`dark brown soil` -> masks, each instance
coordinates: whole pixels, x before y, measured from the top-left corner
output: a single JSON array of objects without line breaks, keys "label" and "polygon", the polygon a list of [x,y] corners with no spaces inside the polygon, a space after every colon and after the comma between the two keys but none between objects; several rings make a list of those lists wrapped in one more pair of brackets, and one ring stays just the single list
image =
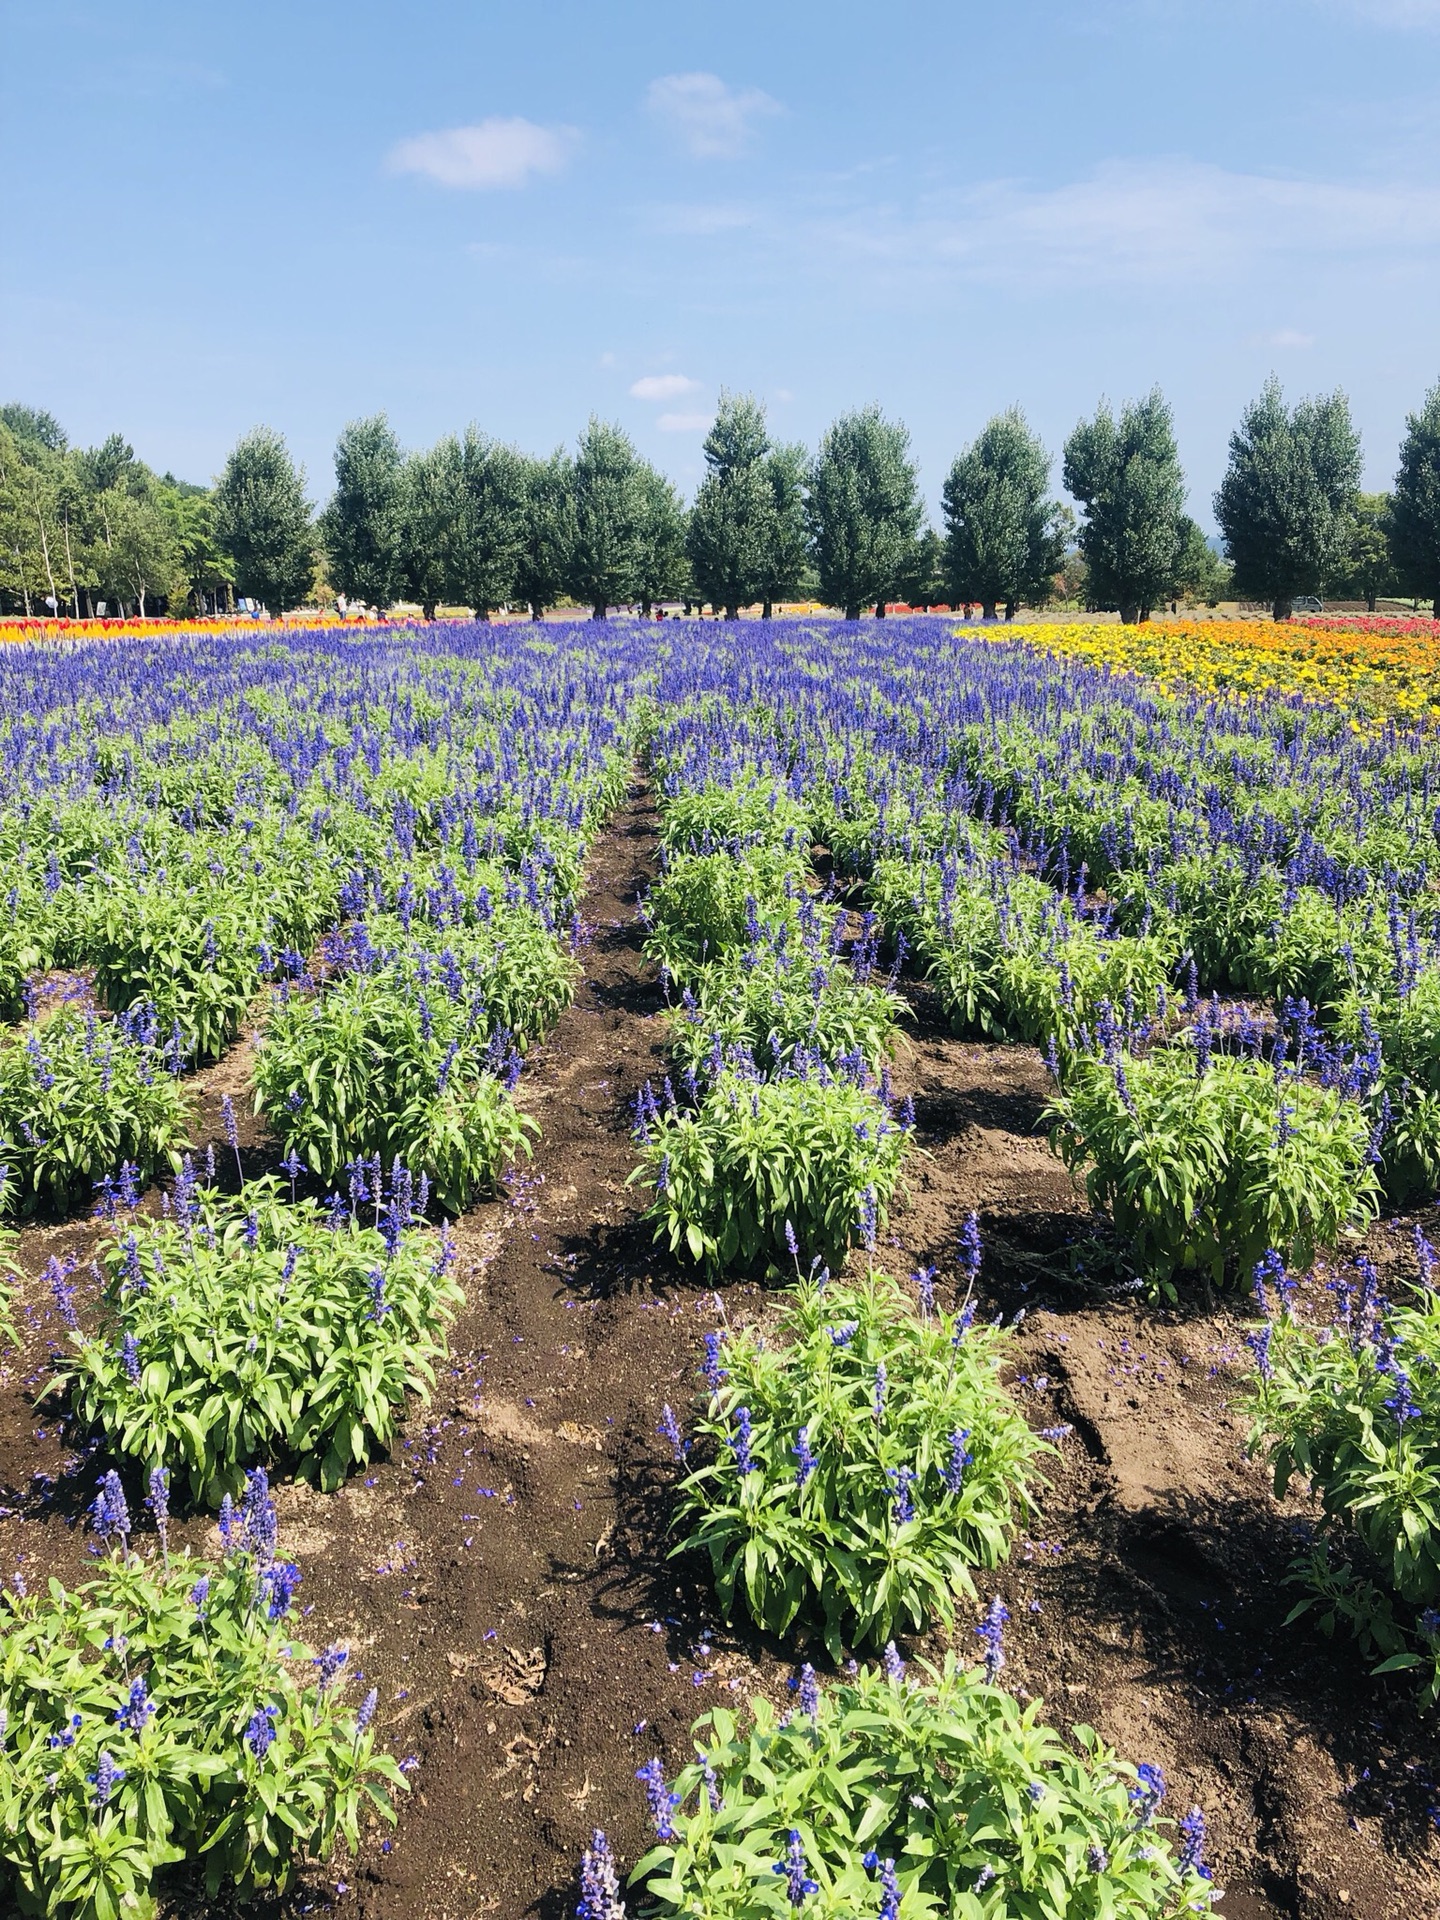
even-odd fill
[{"label": "dark brown soil", "polygon": [[[718,1321],[716,1296],[652,1249],[633,1188],[629,1119],[636,1090],[667,1070],[660,995],[641,954],[634,895],[655,866],[654,810],[640,788],[592,851],[586,912],[595,928],[577,1001],[527,1067],[520,1095],[544,1126],[532,1164],[458,1224],[467,1305],[454,1330],[452,1369],[397,1451],[328,1499],[299,1484],[278,1491],[284,1545],[302,1566],[310,1639],[344,1641],[381,1695],[379,1722],[394,1750],[419,1760],[393,1839],[309,1882],[286,1912],[333,1904],[376,1920],[558,1920],[572,1910],[577,1856],[597,1823],[629,1861],[645,1839],[635,1769],[656,1752],[675,1765],[688,1756],[690,1722],[710,1705],[785,1686],[786,1652],[719,1625],[697,1568],[667,1560],[660,1407],[685,1403],[702,1334]],[[947,1036],[922,988],[912,988],[912,1028],[896,1066],[897,1091],[915,1093],[923,1158],[883,1251],[899,1272],[929,1259],[949,1275],[960,1221],[976,1207],[987,1239],[984,1312],[1026,1313],[1017,1340],[1016,1387],[1038,1427],[1070,1423],[1036,1522],[995,1585],[1011,1609],[1007,1674],[1060,1724],[1091,1723],[1127,1757],[1164,1767],[1174,1810],[1202,1803],[1231,1920],[1419,1920],[1440,1915],[1434,1732],[1412,1711],[1404,1684],[1370,1680],[1352,1646],[1284,1621],[1295,1596],[1282,1585],[1302,1508],[1276,1506],[1260,1470],[1242,1459],[1243,1424],[1231,1405],[1240,1378],[1244,1316],[1228,1309],[1161,1313],[1114,1293],[1086,1211],[1039,1128],[1047,1081],[1032,1050],[965,1045]],[[52,1251],[88,1252],[96,1230],[83,1224],[24,1233],[26,1353],[0,1380],[0,1555],[28,1571],[81,1575],[87,1563],[81,1515],[96,1471],[29,1402],[55,1329],[39,1274]],[[219,1095],[244,1089],[247,1048],[196,1079],[201,1140],[220,1140]],[[733,1284],[722,1295],[729,1319],[769,1310],[761,1288]],[[247,1172],[278,1157],[246,1124]]]}]

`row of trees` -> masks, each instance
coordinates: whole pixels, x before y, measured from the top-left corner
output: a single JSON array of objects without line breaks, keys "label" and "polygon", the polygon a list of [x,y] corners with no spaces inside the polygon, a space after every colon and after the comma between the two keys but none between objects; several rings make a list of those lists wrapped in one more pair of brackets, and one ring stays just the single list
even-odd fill
[{"label": "row of trees", "polygon": [[118,434],[92,450],[71,448],[59,423],[46,411],[12,403],[0,408],[0,605],[11,611],[92,613],[102,606],[147,608],[216,605],[225,595],[234,574],[231,559],[217,538],[210,490],[180,481],[170,474],[157,476]]},{"label": "row of trees", "polygon": [[1062,448],[1062,479],[1079,512],[1050,496],[1051,457],[1016,408],[995,417],[953,463],[942,490],[943,532],[927,527],[906,429],[871,406],[838,419],[812,459],[800,445],[772,442],[763,407],[750,396],[724,394],[705,446],[706,473],[689,508],[619,427],[592,419],[575,450],[535,460],[472,429],[407,455],[382,414],[350,424],[336,446],[334,496],[316,520],[282,437],[259,427],[236,445],[212,494],[151,474],[117,436],[93,452],[71,452],[51,418],[24,408],[0,409],[0,596],[79,609],[100,594],[145,608],[149,597],[204,606],[230,587],[278,612],[310,599],[319,567],[334,589],[363,604],[465,605],[482,617],[505,605],[526,604],[536,617],[561,601],[592,608],[683,598],[736,616],[743,605],[813,595],[856,619],[864,605],[980,604],[988,618],[1064,594],[1141,621],[1165,601],[1263,598],[1281,619],[1299,595],[1413,593],[1440,605],[1440,384],[1409,419],[1393,492],[1360,494],[1360,443],[1341,392],[1289,407],[1272,379],[1231,436],[1228,468],[1214,503],[1229,561],[1222,561],[1184,510],[1185,488],[1169,406],[1159,391],[1079,423]]}]

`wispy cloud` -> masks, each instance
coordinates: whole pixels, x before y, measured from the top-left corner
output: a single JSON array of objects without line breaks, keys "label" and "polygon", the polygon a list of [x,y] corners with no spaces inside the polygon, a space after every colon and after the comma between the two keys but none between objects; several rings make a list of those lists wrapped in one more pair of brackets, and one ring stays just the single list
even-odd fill
[{"label": "wispy cloud", "polygon": [[1433,260],[1440,238],[1440,189],[1410,184],[1356,186],[1231,171],[1213,165],[1174,160],[1108,162],[1080,179],[1043,189],[999,179],[904,208],[871,204],[815,213],[807,222],[812,246],[875,265],[1029,285],[1194,281],[1298,255],[1309,261],[1392,258],[1412,266]]},{"label": "wispy cloud", "polygon": [[448,188],[474,190],[523,187],[536,175],[554,175],[563,169],[579,137],[575,130],[567,127],[545,127],[521,117],[490,117],[474,125],[423,133],[398,142],[386,157],[389,171],[422,175]]},{"label": "wispy cloud", "polygon": [[678,373],[646,376],[638,379],[629,388],[630,395],[635,398],[648,401],[665,401],[677,399],[688,393],[698,391],[700,382]]},{"label": "wispy cloud", "polygon": [[660,415],[656,423],[660,431],[670,433],[695,432],[707,430],[711,423],[710,416],[702,412],[667,412]]},{"label": "wispy cloud", "polygon": [[732,89],[714,73],[693,72],[663,76],[652,81],[647,92],[647,105],[652,114],[664,122],[693,156],[701,158],[735,158],[750,145],[758,123],[782,111],[779,103],[758,88]]},{"label": "wispy cloud", "polygon": [[1260,342],[1282,350],[1305,349],[1315,344],[1315,335],[1292,328],[1282,328],[1259,336]]}]

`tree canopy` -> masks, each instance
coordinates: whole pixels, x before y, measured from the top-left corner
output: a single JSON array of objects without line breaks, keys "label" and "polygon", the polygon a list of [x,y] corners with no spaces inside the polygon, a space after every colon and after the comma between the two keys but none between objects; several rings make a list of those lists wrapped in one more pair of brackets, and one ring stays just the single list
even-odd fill
[{"label": "tree canopy", "polygon": [[973,445],[957,456],[944,485],[942,496],[946,528],[944,571],[951,603],[980,602],[986,619],[994,619],[997,604],[1004,602],[1009,619],[1023,600],[1038,605],[1048,598],[1064,553],[1056,503],[1047,496],[1051,459],[1017,407],[991,419]]},{"label": "tree canopy", "polygon": [[1388,529],[1395,566],[1403,589],[1431,600],[1435,619],[1440,620],[1440,381],[1427,392],[1420,412],[1408,416],[1390,508]]},{"label": "tree canopy", "polygon": [[242,437],[229,457],[215,491],[217,535],[233,557],[237,590],[245,597],[253,597],[275,615],[302,603],[311,590],[315,573],[315,531],[304,489],[304,473],[294,465],[282,435],[263,425]]},{"label": "tree canopy", "polygon": [[1142,400],[1125,403],[1117,419],[1104,401],[1091,421],[1081,421],[1064,445],[1064,486],[1083,507],[1079,544],[1087,569],[1088,591],[1093,605],[1118,608],[1123,621],[1143,620],[1175,590],[1182,540],[1185,493],[1169,405],[1157,388]]},{"label": "tree canopy", "polygon": [[823,438],[810,477],[805,510],[812,554],[823,598],[842,609],[846,619],[858,620],[862,606],[871,602],[882,612],[885,601],[896,596],[922,515],[908,432],[901,423],[887,421],[875,405],[838,418]]}]

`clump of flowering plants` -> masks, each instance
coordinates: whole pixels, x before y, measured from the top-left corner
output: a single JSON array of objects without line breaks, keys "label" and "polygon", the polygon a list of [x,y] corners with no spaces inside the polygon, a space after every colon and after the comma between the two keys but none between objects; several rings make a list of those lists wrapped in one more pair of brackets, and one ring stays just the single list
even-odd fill
[{"label": "clump of flowering plants", "polygon": [[[1041,1721],[1038,1700],[1023,1707],[998,1683],[1002,1608],[991,1610],[984,1663],[968,1668],[951,1656],[913,1681],[891,1648],[885,1664],[823,1691],[808,1670],[801,1678],[798,1710],[780,1718],[769,1700],[752,1699],[748,1723],[718,1708],[694,1726],[697,1758],[669,1784],[656,1760],[642,1771],[657,1837],[630,1877],[660,1914],[692,1920],[796,1920],[802,1915],[908,1920],[939,1914],[959,1920],[1173,1920],[1210,1912],[1217,1893],[1203,1864],[1204,1818],[1196,1808],[1183,1819],[1177,1848],[1159,1811],[1166,1788],[1159,1768],[1119,1762],[1089,1727],[1075,1727],[1071,1741]],[[596,1891],[606,1884],[597,1867],[593,1848],[589,1874]],[[614,1904],[607,1913],[587,1912],[587,1920],[618,1920]]]},{"label": "clump of flowering plants", "polygon": [[99,1254],[104,1279],[99,1329],[82,1330],[63,1274],[53,1280],[71,1346],[50,1386],[65,1390],[78,1419],[101,1432],[114,1454],[182,1476],[194,1497],[213,1506],[239,1489],[246,1466],[261,1460],[293,1459],[328,1491],[390,1439],[410,1393],[427,1395],[462,1293],[450,1273],[454,1245],[418,1220],[426,1196],[398,1164],[386,1182],[374,1163],[352,1168],[349,1207],[337,1194],[326,1208],[310,1200],[285,1205],[273,1176],[246,1184],[232,1197],[196,1184],[185,1162],[168,1218],[119,1221]]},{"label": "clump of flowering plants", "polygon": [[919,1318],[895,1281],[875,1271],[854,1285],[803,1281],[789,1297],[774,1341],[740,1330],[707,1351],[707,1385],[693,1430],[700,1460],[679,1483],[675,1524],[684,1534],[675,1552],[702,1549],[710,1556],[720,1605],[728,1618],[738,1603],[767,1631],[784,1634],[799,1620],[821,1633],[836,1659],[847,1645],[881,1644],[898,1630],[921,1630],[935,1618],[951,1622],[956,1597],[973,1591],[971,1568],[996,1566],[1007,1557],[1014,1519],[1030,1509],[1034,1463],[1048,1443],[1032,1432],[999,1380],[1009,1336],[998,1327],[976,1326],[968,1301],[956,1314],[930,1308]]},{"label": "clump of flowering plants", "polygon": [[10,1178],[0,1203],[29,1214],[43,1207],[63,1216],[87,1204],[99,1179],[125,1160],[146,1180],[160,1167],[178,1168],[182,1148],[189,1143],[187,1099],[175,1077],[184,1062],[160,1046],[153,1019],[146,1010],[108,1022],[71,1007],[22,1038],[0,1045],[0,1155],[10,1167]]},{"label": "clump of flowering plants", "polygon": [[692,979],[704,962],[720,958],[727,950],[755,943],[782,925],[803,936],[816,916],[825,916],[825,931],[834,917],[834,910],[817,907],[806,883],[806,863],[799,853],[789,849],[755,845],[669,855],[662,876],[644,898],[641,910],[647,928],[646,955],[682,985]]},{"label": "clump of flowering plants", "polygon": [[277,1556],[275,1516],[263,1473],[253,1474],[239,1507],[222,1512],[223,1559],[219,1563],[167,1551],[167,1488],[163,1474],[152,1476],[147,1500],[160,1534],[160,1552],[145,1557],[131,1547],[132,1521],[119,1477],[105,1475],[91,1518],[109,1549],[97,1578],[69,1591],[53,1579],[43,1595],[0,1589],[0,1886],[16,1911],[66,1920],[150,1920],[168,1869],[199,1868],[209,1901],[284,1890],[303,1861],[357,1846],[364,1817],[394,1821],[393,1794],[407,1784],[393,1759],[375,1747],[373,1689],[357,1709],[344,1704],[347,1651],[336,1646],[316,1655],[294,1638],[297,1567]]},{"label": "clump of flowering plants", "polygon": [[[356,928],[345,945],[355,968],[318,992],[281,990],[269,1012],[255,1066],[255,1103],[285,1145],[324,1181],[336,1181],[356,1158],[379,1158],[387,1167],[397,1159],[427,1178],[441,1206],[458,1213],[521,1152],[527,1152],[535,1123],[519,1111],[512,1094],[522,1065],[508,1030],[492,1025],[484,967],[471,973],[449,950],[429,958],[421,980],[415,954],[402,962],[364,944],[365,929]],[[561,1006],[571,991],[566,971]]]},{"label": "clump of flowering plants", "polygon": [[1337,1315],[1331,1325],[1318,1325],[1300,1315],[1297,1288],[1274,1253],[1256,1268],[1255,1291],[1267,1320],[1249,1339],[1257,1366],[1248,1390],[1251,1452],[1263,1452],[1273,1471],[1276,1497],[1283,1497],[1296,1474],[1306,1480],[1324,1509],[1323,1537],[1293,1575],[1308,1592],[1291,1617],[1314,1609],[1327,1633],[1343,1621],[1368,1651],[1384,1655],[1376,1672],[1419,1669],[1428,1703],[1440,1702],[1440,1307],[1434,1250],[1416,1229],[1421,1281],[1394,1303],[1383,1297],[1376,1268],[1362,1255],[1352,1273],[1331,1282]]},{"label": "clump of flowering plants", "polygon": [[1090,1049],[1050,1057],[1061,1084],[1048,1110],[1052,1145],[1074,1174],[1082,1171],[1090,1204],[1109,1213],[1142,1273],[1164,1290],[1184,1271],[1197,1272],[1217,1286],[1248,1273],[1268,1247],[1304,1265],[1317,1247],[1332,1246],[1343,1227],[1367,1219],[1378,1200],[1373,1124],[1363,1105],[1341,1086],[1324,1085],[1257,1051],[1219,1052],[1207,1018],[1198,1022],[1187,1042],[1132,1052],[1104,1008],[1106,1018]]},{"label": "clump of flowering plants", "polygon": [[647,1183],[653,1194],[646,1216],[674,1253],[684,1252],[712,1273],[782,1264],[792,1255],[792,1242],[837,1266],[856,1239],[873,1246],[901,1177],[908,1140],[908,1123],[896,1118],[859,1058],[841,1061],[834,1072],[822,1061],[797,1052],[780,1077],[764,1080],[748,1054],[725,1063],[694,1108],[658,1104],[648,1087],[642,1092],[638,1131],[644,1158],[629,1179]]}]

